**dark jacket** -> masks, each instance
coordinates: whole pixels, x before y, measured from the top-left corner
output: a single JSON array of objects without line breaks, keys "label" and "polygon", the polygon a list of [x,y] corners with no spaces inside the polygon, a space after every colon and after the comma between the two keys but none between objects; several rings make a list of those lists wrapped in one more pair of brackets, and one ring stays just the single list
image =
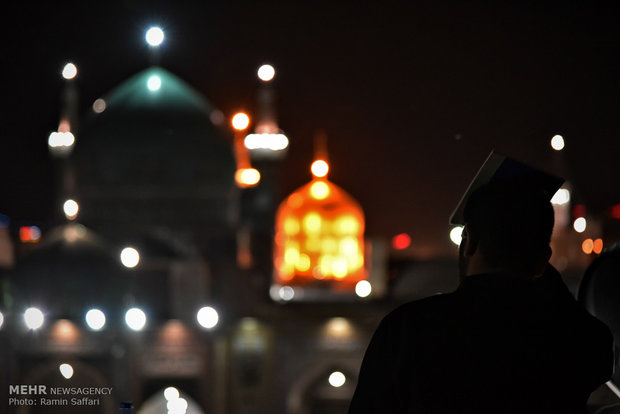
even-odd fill
[{"label": "dark jacket", "polygon": [[356,390],[348,414],[373,413],[381,414],[396,413],[436,414],[453,413],[528,413],[586,413],[586,402],[590,393],[611,377],[613,363],[613,342],[611,334],[606,326],[583,310],[570,294],[556,272],[533,280],[517,279],[499,274],[467,276],[455,292],[431,297],[406,304],[387,315],[374,334],[363,361]]}]

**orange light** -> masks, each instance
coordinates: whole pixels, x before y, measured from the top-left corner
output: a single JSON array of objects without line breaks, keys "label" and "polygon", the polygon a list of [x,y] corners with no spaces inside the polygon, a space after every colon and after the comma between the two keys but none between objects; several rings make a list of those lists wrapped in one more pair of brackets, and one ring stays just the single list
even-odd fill
[{"label": "orange light", "polygon": [[326,161],[322,159],[317,159],[319,160],[314,161],[311,166],[311,171],[314,176],[319,178],[321,177],[325,177],[328,173],[329,169],[329,165]]},{"label": "orange light", "polygon": [[235,181],[239,187],[244,188],[256,186],[259,182],[261,177],[259,171],[253,168],[241,168],[236,171],[235,176]]},{"label": "orange light", "polygon": [[276,217],[274,260],[274,282],[278,284],[285,282],[289,286],[338,281],[338,285],[328,285],[336,290],[340,286],[353,292],[356,283],[366,278],[364,263],[364,213],[355,200],[337,186],[325,179],[315,179],[292,194],[280,204]]},{"label": "orange light", "polygon": [[234,129],[238,131],[242,131],[248,128],[250,121],[249,116],[243,112],[239,112],[232,117],[232,121],[231,122]]},{"label": "orange light", "polygon": [[310,190],[311,195],[314,199],[318,200],[322,200],[328,197],[330,191],[329,187],[325,182],[321,181],[316,181],[311,185]]},{"label": "orange light", "polygon": [[586,254],[591,254],[594,248],[594,243],[592,239],[587,239],[583,241],[582,246],[582,251]]},{"label": "orange light", "polygon": [[599,239],[594,240],[593,245],[593,251],[595,254],[599,254],[602,252],[603,248],[603,240],[599,238]]},{"label": "orange light", "polygon": [[392,242],[392,246],[397,250],[403,250],[407,248],[411,245],[411,240],[410,236],[405,233],[401,233],[393,237]]},{"label": "orange light", "polygon": [[51,332],[51,336],[58,342],[65,343],[72,343],[76,342],[79,338],[80,334],[79,330],[74,323],[70,321],[65,319],[61,319],[56,322],[53,327]]}]

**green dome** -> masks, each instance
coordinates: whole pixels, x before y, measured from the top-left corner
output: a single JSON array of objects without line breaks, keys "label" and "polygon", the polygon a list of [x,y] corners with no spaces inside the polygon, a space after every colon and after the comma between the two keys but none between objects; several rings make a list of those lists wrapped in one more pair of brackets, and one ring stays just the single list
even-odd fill
[{"label": "green dome", "polygon": [[178,77],[159,67],[152,67],[141,72],[121,84],[104,97],[106,104],[105,111],[91,116],[77,136],[75,149],[72,155],[77,185],[77,196],[80,200],[81,220],[102,232],[102,224],[112,221],[149,224],[154,221],[185,224],[208,221],[217,226],[228,221],[234,202],[234,175],[236,168],[231,138],[211,120],[214,109],[206,99]]},{"label": "green dome", "polygon": [[178,77],[159,67],[153,67],[139,73],[120,85],[103,98],[106,103],[105,110],[89,119],[78,136],[74,155],[79,171],[78,181],[85,185],[124,187],[141,186],[182,188],[188,185],[198,185],[218,191],[227,191],[234,183],[235,163],[230,139],[211,120],[213,109],[209,102]]}]

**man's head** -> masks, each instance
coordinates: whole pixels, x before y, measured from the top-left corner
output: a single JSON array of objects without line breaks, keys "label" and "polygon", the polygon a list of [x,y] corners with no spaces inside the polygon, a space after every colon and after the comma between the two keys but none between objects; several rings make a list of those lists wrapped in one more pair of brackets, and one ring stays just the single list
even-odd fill
[{"label": "man's head", "polygon": [[470,194],[466,202],[463,216],[465,223],[464,236],[460,250],[460,268],[463,276],[481,269],[485,269],[533,275],[541,272],[551,253],[549,244],[554,223],[554,213],[547,194],[533,181],[526,178],[498,180],[482,186]]}]

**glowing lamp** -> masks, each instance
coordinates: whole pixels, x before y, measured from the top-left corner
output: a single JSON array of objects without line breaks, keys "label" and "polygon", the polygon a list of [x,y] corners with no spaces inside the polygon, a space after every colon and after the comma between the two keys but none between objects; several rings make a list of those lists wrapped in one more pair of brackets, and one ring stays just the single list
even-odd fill
[{"label": "glowing lamp", "polygon": [[216,310],[209,306],[205,306],[198,311],[196,317],[199,324],[203,327],[209,329],[213,328],[217,325],[219,320],[219,316]]},{"label": "glowing lamp", "polygon": [[600,254],[602,252],[603,248],[603,240],[599,238],[593,241],[592,251],[596,254]]},{"label": "glowing lamp", "polygon": [[593,252],[594,244],[592,239],[588,238],[582,242],[582,251],[586,254],[590,254]]},{"label": "glowing lamp", "polygon": [[63,78],[69,80],[74,79],[77,75],[77,67],[72,63],[68,63],[63,67],[62,74]]},{"label": "glowing lamp", "polygon": [[553,136],[550,143],[552,148],[557,151],[561,151],[565,146],[565,142],[562,136],[560,135],[557,135]]},{"label": "glowing lamp", "polygon": [[258,78],[264,82],[268,82],[272,80],[274,78],[275,74],[275,70],[273,66],[268,64],[263,64],[265,65],[260,66],[257,72]]},{"label": "glowing lamp", "polygon": [[246,188],[256,186],[259,182],[261,177],[259,171],[253,168],[241,168],[236,171],[235,176],[235,180],[238,186],[242,188]]},{"label": "glowing lamp", "polygon": [[44,323],[44,315],[40,309],[32,307],[27,309],[24,313],[24,321],[26,325],[29,329],[34,330],[38,329],[42,327]]},{"label": "glowing lamp", "polygon": [[573,227],[576,232],[581,233],[585,231],[587,226],[587,222],[585,218],[586,217],[579,217],[573,222]]},{"label": "glowing lamp", "polygon": [[330,375],[328,379],[329,384],[333,387],[337,388],[342,386],[344,385],[346,381],[346,377],[345,376],[342,372],[338,371],[333,371]]},{"label": "glowing lamp", "polygon": [[392,238],[392,246],[397,250],[403,250],[407,248],[411,245],[411,238],[408,234],[404,233],[402,233],[397,235]]},{"label": "glowing lamp", "polygon": [[126,247],[121,251],[120,258],[121,262],[125,267],[130,268],[135,268],[139,264],[140,258],[139,252],[135,248],[131,247]]},{"label": "glowing lamp", "polygon": [[250,121],[250,119],[248,115],[242,112],[239,112],[233,116],[231,122],[234,129],[238,131],[242,131],[248,128]]},{"label": "glowing lamp", "polygon": [[329,164],[324,160],[321,159],[314,161],[311,166],[311,171],[314,177],[324,177],[328,174],[329,168]]},{"label": "glowing lamp", "polygon": [[152,47],[156,47],[162,44],[164,40],[165,36],[163,30],[159,27],[154,26],[148,29],[145,35],[145,39],[148,45]]},{"label": "glowing lamp", "polygon": [[168,401],[177,399],[180,397],[180,393],[176,387],[170,386],[171,387],[167,387],[164,391],[164,398]]},{"label": "glowing lamp", "polygon": [[86,322],[90,329],[96,331],[101,330],[105,326],[106,320],[105,314],[101,310],[97,309],[91,309],[86,313],[85,318]]},{"label": "glowing lamp", "polygon": [[75,200],[69,199],[64,202],[63,206],[63,210],[67,219],[72,220],[76,218],[79,210],[79,206],[77,202]]},{"label": "glowing lamp", "polygon": [[69,364],[68,363],[64,363],[59,366],[59,370],[61,374],[65,379],[69,379],[73,376],[74,372],[74,371],[73,367]]},{"label": "glowing lamp", "polygon": [[128,327],[134,331],[141,331],[146,324],[147,319],[145,313],[141,309],[137,308],[131,308],[126,312],[125,317],[125,321]]}]

